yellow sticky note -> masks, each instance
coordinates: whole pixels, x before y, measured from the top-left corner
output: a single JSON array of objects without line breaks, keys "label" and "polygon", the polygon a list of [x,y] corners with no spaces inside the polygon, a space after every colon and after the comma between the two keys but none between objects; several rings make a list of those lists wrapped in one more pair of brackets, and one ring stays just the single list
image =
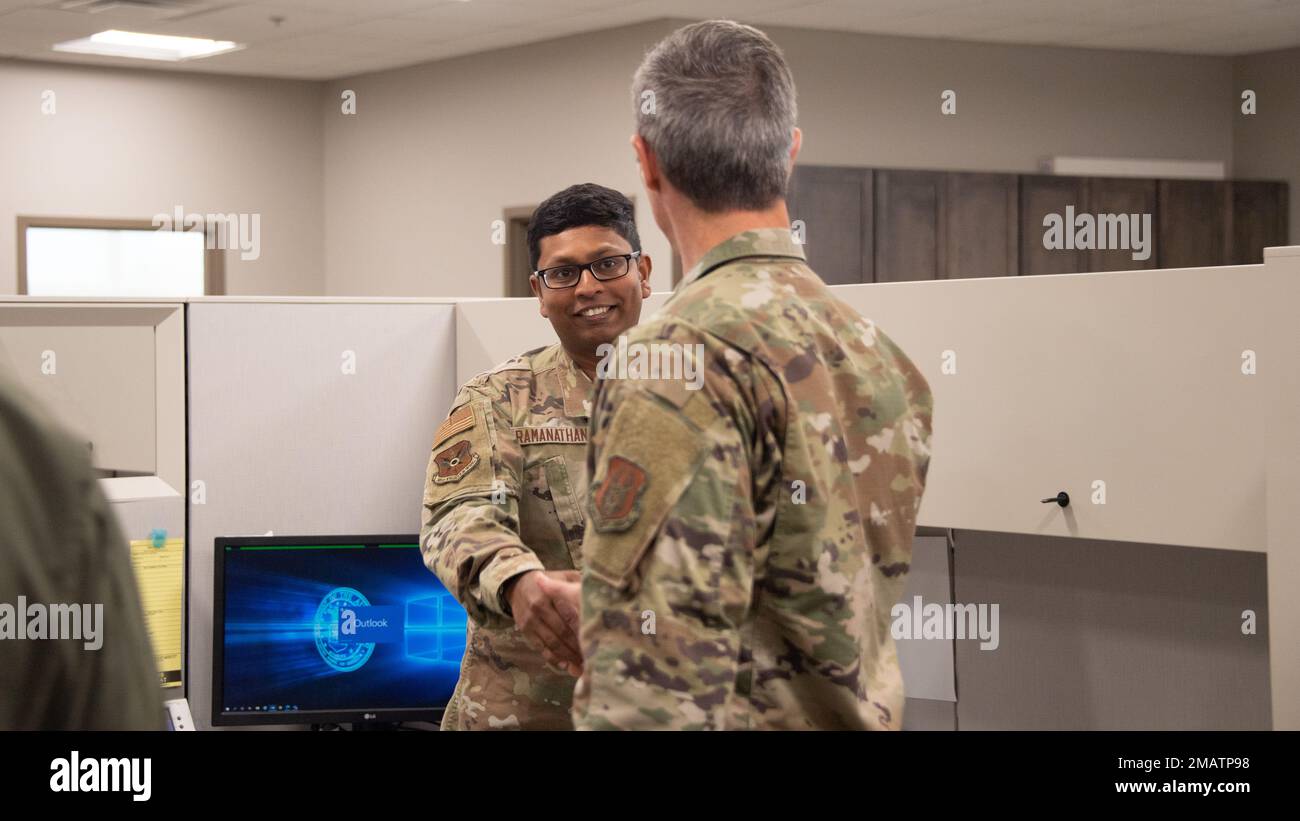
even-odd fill
[{"label": "yellow sticky note", "polygon": [[154,539],[134,540],[130,542],[132,562],[146,620],[163,687],[181,687],[183,640],[184,539],[168,538],[156,548]]}]

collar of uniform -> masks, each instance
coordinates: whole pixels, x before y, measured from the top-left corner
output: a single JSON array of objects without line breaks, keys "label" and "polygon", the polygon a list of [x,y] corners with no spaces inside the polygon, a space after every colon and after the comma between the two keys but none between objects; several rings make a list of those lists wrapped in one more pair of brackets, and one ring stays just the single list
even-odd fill
[{"label": "collar of uniform", "polygon": [[711,248],[690,271],[680,281],[673,292],[681,291],[689,284],[728,262],[745,257],[788,257],[802,260],[806,258],[802,245],[795,242],[789,228],[762,228],[744,231]]},{"label": "collar of uniform", "polygon": [[576,365],[566,351],[560,346],[557,358],[557,375],[561,380],[566,417],[590,417],[590,395],[593,384],[591,379]]}]

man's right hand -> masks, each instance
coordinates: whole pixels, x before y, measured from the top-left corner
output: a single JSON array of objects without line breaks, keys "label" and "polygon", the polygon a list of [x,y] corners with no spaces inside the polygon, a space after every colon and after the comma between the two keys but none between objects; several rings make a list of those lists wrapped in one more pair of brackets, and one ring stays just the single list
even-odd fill
[{"label": "man's right hand", "polygon": [[532,645],[540,651],[547,662],[577,677],[582,672],[582,657],[578,639],[578,615],[580,611],[580,586],[581,574],[575,570],[551,571],[531,570],[509,581],[507,596],[516,625]]}]

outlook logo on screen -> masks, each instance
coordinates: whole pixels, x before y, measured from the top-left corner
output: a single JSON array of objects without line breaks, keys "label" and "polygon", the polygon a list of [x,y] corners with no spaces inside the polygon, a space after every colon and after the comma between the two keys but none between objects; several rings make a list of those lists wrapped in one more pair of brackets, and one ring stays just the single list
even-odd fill
[{"label": "outlook logo on screen", "polygon": [[384,642],[401,640],[400,608],[377,606],[347,606],[339,608],[339,619],[338,632],[340,642]]},{"label": "outlook logo on screen", "polygon": [[362,667],[373,654],[376,640],[390,640],[383,637],[395,621],[390,613],[373,611],[392,611],[396,608],[374,608],[361,592],[349,587],[337,587],[324,596],[315,614],[313,629],[316,647],[325,663],[338,672],[352,672]]}]

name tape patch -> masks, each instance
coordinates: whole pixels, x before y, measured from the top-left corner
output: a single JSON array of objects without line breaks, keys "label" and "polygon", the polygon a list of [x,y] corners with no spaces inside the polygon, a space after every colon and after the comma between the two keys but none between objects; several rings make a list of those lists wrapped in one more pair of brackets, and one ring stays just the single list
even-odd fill
[{"label": "name tape patch", "polygon": [[548,444],[585,444],[588,440],[588,432],[585,427],[569,426],[529,426],[512,428],[519,445]]}]

